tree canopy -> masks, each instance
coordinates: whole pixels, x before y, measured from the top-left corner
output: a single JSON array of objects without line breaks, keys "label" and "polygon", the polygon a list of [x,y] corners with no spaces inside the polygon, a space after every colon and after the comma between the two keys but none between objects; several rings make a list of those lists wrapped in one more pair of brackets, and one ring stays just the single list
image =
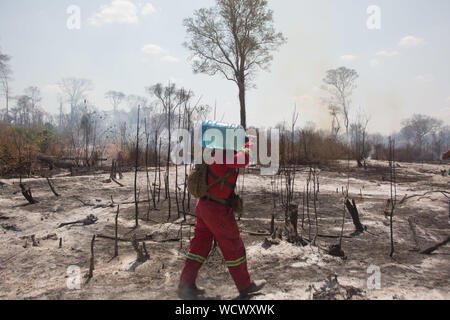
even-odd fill
[{"label": "tree canopy", "polygon": [[251,85],[258,70],[268,70],[273,57],[272,52],[280,47],[286,40],[282,33],[275,31],[273,19],[273,12],[268,7],[266,0],[216,0],[216,5],[211,8],[203,8],[195,11],[193,17],[185,19],[184,23],[189,39],[184,45],[192,52],[193,69],[195,73],[202,73],[212,75],[220,74],[228,80],[235,82],[238,86],[241,109],[241,124],[246,128],[245,103],[245,90]]}]

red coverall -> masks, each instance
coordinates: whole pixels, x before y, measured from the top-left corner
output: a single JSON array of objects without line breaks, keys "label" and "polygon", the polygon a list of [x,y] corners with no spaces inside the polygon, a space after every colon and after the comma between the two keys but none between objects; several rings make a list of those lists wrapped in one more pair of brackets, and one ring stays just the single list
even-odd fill
[{"label": "red coverall", "polygon": [[[226,205],[206,199],[198,199],[196,207],[196,211],[197,219],[195,229],[195,235],[192,240],[185,264],[182,271],[180,282],[181,286],[189,287],[194,286],[199,270],[206,259],[212,247],[214,237],[217,241],[218,245],[221,250],[230,273],[239,291],[246,290],[251,284],[251,280],[247,267],[245,247],[241,237],[239,231],[232,209]],[[244,149],[233,156],[235,157],[226,161],[226,151],[223,152],[224,159],[223,164],[217,164],[215,159],[213,158],[209,168],[216,177],[220,177],[224,176],[229,168],[235,168],[235,172],[225,180],[233,185],[237,179],[238,168],[243,168],[247,166],[249,162],[249,156],[251,144],[247,143]],[[231,186],[224,184],[222,189],[220,183],[212,186],[208,192],[212,195],[224,199],[228,199],[234,190]],[[216,180],[208,173],[208,184],[212,183]]]}]

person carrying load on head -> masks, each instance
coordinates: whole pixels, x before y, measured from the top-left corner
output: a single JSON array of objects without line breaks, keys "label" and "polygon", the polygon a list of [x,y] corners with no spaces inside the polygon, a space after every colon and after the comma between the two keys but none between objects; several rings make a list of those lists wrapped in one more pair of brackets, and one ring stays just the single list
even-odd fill
[{"label": "person carrying load on head", "polygon": [[[207,258],[215,238],[224,258],[227,266],[241,297],[259,291],[265,286],[265,281],[252,282],[247,267],[247,260],[245,247],[238,228],[234,213],[242,211],[242,200],[235,194],[235,190],[239,169],[248,166],[251,152],[256,148],[246,139],[245,144],[240,151],[228,152],[219,147],[215,146],[216,152],[212,152],[211,161],[207,164],[197,165],[189,177],[188,185],[190,193],[199,198],[196,205],[196,217],[195,234],[190,246],[180,279],[178,290],[178,294],[181,299],[193,300],[204,294],[204,290],[196,287],[196,279],[200,269]],[[213,126],[224,126],[224,124],[208,123]]]}]

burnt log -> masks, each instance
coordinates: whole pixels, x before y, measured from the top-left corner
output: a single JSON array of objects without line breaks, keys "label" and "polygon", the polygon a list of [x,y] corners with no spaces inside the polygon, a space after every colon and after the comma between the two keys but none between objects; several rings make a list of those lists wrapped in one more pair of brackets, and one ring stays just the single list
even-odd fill
[{"label": "burnt log", "polygon": [[54,157],[53,157],[38,153],[37,155],[36,153],[36,158],[41,162],[46,163],[52,171],[54,167],[65,169],[70,169],[75,166],[74,165],[73,163],[69,162],[61,161]]},{"label": "burnt log", "polygon": [[445,240],[429,248],[422,251],[421,250],[421,254],[430,254],[439,248],[445,245],[450,242],[450,236],[448,236]]}]

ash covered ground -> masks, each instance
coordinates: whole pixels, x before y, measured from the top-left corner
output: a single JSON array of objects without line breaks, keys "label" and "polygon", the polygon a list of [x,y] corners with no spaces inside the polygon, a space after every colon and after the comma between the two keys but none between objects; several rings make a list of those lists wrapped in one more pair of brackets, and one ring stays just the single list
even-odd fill
[{"label": "ash covered ground", "polygon": [[[125,172],[121,187],[113,182],[107,183],[110,174],[101,172],[73,177],[66,171],[51,178],[56,190],[61,196],[57,198],[50,190],[46,179],[35,177],[23,180],[40,203],[29,205],[20,192],[18,179],[2,179],[0,185],[0,299],[177,299],[176,288],[190,240],[193,236],[195,217],[189,216],[182,226],[183,217],[178,218],[173,186],[171,198],[172,216],[168,222],[168,202],[164,200],[164,189],[157,211],[151,210],[147,221],[148,204],[139,204],[140,220],[138,229],[134,229],[134,172]],[[350,174],[350,198],[355,199],[362,223],[368,230],[362,234],[352,237],[354,226],[347,212],[342,246],[346,259],[329,255],[326,250],[329,246],[337,243],[340,232],[344,206],[341,188],[347,184],[346,164],[342,161],[320,169],[320,191],[317,204],[319,235],[315,245],[302,246],[288,243],[285,236],[274,243],[267,242],[272,212],[276,214],[276,227],[284,229],[284,211],[278,206],[274,211],[271,178],[249,173],[240,176],[238,189],[244,189],[245,212],[238,224],[247,249],[248,264],[252,279],[267,279],[267,284],[262,294],[251,299],[450,299],[450,245],[443,246],[428,256],[419,252],[445,239],[450,235],[449,208],[448,199],[439,192],[412,198],[397,206],[393,220],[394,225],[395,255],[390,257],[390,231],[389,220],[383,213],[390,194],[388,162],[369,161],[368,170],[352,167]],[[406,195],[419,195],[434,190],[450,191],[450,177],[441,175],[441,170],[448,169],[448,165],[400,163],[397,169],[397,192],[399,201]],[[197,283],[206,289],[208,297],[214,299],[234,299],[238,294],[225,266],[220,250],[214,250],[201,270]],[[118,234],[121,239],[144,238],[150,259],[142,264],[136,262],[136,253],[129,241],[119,241],[119,256],[114,259],[114,241],[97,236],[95,243],[95,267],[92,278],[87,284],[84,275],[88,272],[91,253],[90,243],[93,235],[114,236],[114,222],[117,209],[116,203],[121,203]],[[81,271],[81,290],[68,289],[68,266],[79,266]],[[367,287],[369,266],[380,267],[380,288],[375,290]],[[302,199],[297,193],[295,201],[299,204],[299,234],[308,239],[310,231],[307,218],[301,231]],[[308,168],[304,167],[296,174],[295,191],[302,192],[305,185]],[[140,171],[138,185],[141,201],[147,198],[145,172]],[[79,223],[58,228],[60,224],[84,219],[92,213],[98,220],[92,225]],[[311,237],[316,235],[315,222],[311,222]],[[171,186],[175,180],[175,168],[171,172]],[[410,220],[416,232],[414,237]],[[153,181],[153,168],[149,173]]]}]

